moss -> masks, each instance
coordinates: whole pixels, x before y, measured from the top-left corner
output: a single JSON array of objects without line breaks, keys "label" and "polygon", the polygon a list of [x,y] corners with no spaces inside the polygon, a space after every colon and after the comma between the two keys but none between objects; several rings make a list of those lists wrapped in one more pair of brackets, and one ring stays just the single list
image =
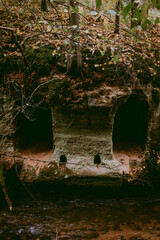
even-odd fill
[{"label": "moss", "polygon": [[37,73],[37,74],[41,75],[45,74],[49,74],[52,68],[52,64],[53,66],[55,63],[56,58],[53,55],[52,57],[52,53],[55,48],[54,46],[47,46],[36,49],[31,48],[33,47],[26,47],[26,48],[24,52],[25,58],[28,64],[27,65],[24,61],[24,59],[22,56],[18,56],[14,54],[10,55],[11,56],[4,57],[4,55],[0,55],[0,68],[1,72],[7,73],[10,72],[14,72],[18,70],[20,70],[23,72],[27,72],[30,70]]},{"label": "moss", "polygon": [[37,74],[41,75],[45,74],[49,74],[51,70],[51,66],[55,63],[55,59],[52,55],[52,53],[55,48],[53,46],[51,47],[43,47],[38,49],[34,49],[30,47],[31,48],[26,48],[25,53],[26,59],[27,61],[30,65],[31,70],[36,72]]}]

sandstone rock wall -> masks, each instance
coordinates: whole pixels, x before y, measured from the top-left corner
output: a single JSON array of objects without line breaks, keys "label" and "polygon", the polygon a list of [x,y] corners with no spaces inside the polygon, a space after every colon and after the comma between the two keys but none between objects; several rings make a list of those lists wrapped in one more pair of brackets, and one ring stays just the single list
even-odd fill
[{"label": "sandstone rock wall", "polygon": [[[144,160],[146,150],[151,149],[152,138],[154,134],[153,125],[153,121],[157,122],[153,108],[154,108],[152,100],[151,86],[137,88],[124,87],[122,88],[103,86],[99,89],[97,89],[97,93],[94,91],[89,92],[87,101],[86,108],[77,112],[74,110],[70,111],[66,111],[61,108],[61,106],[52,107],[53,132],[54,140],[54,152],[51,158],[58,164],[61,155],[65,155],[67,159],[67,167],[72,170],[75,175],[84,176],[105,176],[114,177],[119,176],[125,173],[128,174],[132,173],[133,169],[140,167],[140,163]],[[125,154],[120,154],[120,157],[116,158],[113,152],[113,132],[115,115],[119,107],[126,102],[128,98],[132,95],[149,105],[148,112],[148,129],[145,147],[139,158],[137,154],[132,148],[133,152]],[[94,164],[94,158],[97,154],[100,156],[101,164]],[[125,151],[125,145],[124,147],[124,153]]]},{"label": "sandstone rock wall", "polygon": [[[23,165],[22,174],[25,179],[31,179],[29,172],[34,172],[34,179],[48,179],[48,176],[43,176],[42,172],[46,174],[50,171],[51,179],[61,179],[62,176],[72,178],[77,177],[79,182],[81,178],[92,177],[118,178],[125,175],[132,176],[134,172],[141,168],[141,164],[146,158],[146,153],[155,151],[159,151],[160,139],[160,94],[158,89],[154,89],[151,85],[145,86],[125,86],[121,87],[115,86],[108,86],[105,84],[93,91],[89,91],[86,99],[86,103],[81,106],[75,106],[73,109],[68,106],[55,105],[51,105],[52,115],[53,137],[53,148],[49,153],[45,152],[40,154],[44,156],[42,159],[43,164],[35,161],[31,162],[30,157],[34,159],[39,157],[32,155],[25,156],[24,167]],[[115,149],[113,139],[113,134],[115,126],[115,118],[119,108],[125,104],[132,97],[138,102],[147,106],[147,120],[146,139],[144,143],[144,149],[139,146],[134,145],[128,150],[128,145],[124,145],[120,146],[120,150]],[[1,147],[7,152],[15,153],[16,148],[14,145],[13,136],[15,136],[16,128],[12,123],[13,112],[8,110],[14,108],[14,101],[5,95],[0,97],[0,103],[1,115],[5,109],[6,115],[1,119],[1,134],[6,129],[8,133],[1,143]],[[65,155],[66,163],[59,162]],[[94,160],[98,157],[99,164]],[[54,167],[49,164],[53,163]],[[24,175],[27,171],[27,176]],[[52,171],[51,166],[53,169],[53,176]]]}]

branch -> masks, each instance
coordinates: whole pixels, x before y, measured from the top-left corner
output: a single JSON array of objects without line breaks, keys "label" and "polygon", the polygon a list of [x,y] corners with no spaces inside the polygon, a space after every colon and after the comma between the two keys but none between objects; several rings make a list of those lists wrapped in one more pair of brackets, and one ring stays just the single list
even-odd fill
[{"label": "branch", "polygon": [[13,31],[15,29],[12,28],[0,26],[0,29],[9,31]]},{"label": "branch", "polygon": [[63,25],[63,24],[58,12],[58,11],[54,5],[54,3],[51,3],[50,0],[48,0],[48,2],[53,9],[55,9],[56,13],[58,18],[61,23],[62,27]]},{"label": "branch", "polygon": [[30,97],[29,100],[26,105],[29,105],[31,101],[31,100],[33,97],[35,93],[35,91],[36,93],[38,89],[43,86],[52,82],[52,81],[59,80],[59,78],[54,78],[46,82],[42,83],[35,88],[33,92],[32,92]]},{"label": "branch", "polygon": [[27,67],[30,69],[29,65],[23,52],[22,45],[21,45],[17,42],[16,37],[14,34],[14,29],[12,28],[0,26],[0,29],[8,31],[10,31],[12,35],[12,39],[17,47],[20,51],[25,63],[26,63]]},{"label": "branch", "polygon": [[3,173],[3,168],[1,162],[0,165],[0,184],[4,194],[6,200],[10,210],[11,212],[13,209],[12,203],[8,195],[7,190],[5,185],[5,181]]},{"label": "branch", "polygon": [[30,70],[30,67],[24,54],[23,51],[22,45],[21,45],[18,43],[14,34],[12,30],[12,39],[17,47],[20,51],[25,63]]},{"label": "branch", "polygon": [[17,169],[17,166],[15,166],[15,171],[19,180],[27,192],[31,198],[31,199],[35,200],[34,196],[33,196],[24,183],[21,179]]},{"label": "branch", "polygon": [[47,31],[39,33],[26,37],[25,38],[21,43],[22,46],[26,40],[27,41],[29,39],[34,38],[41,35],[46,34],[51,34],[56,36],[60,38],[58,39],[62,39],[62,37],[64,37],[74,42],[76,42],[70,38],[72,37],[70,37],[64,34],[58,33],[54,33],[50,31]]},{"label": "branch", "polygon": [[[25,41],[26,41],[31,38],[37,37],[37,36],[45,34],[49,34],[50,33],[51,35],[52,33],[53,35],[53,33],[49,31],[45,31],[45,32],[38,33],[27,37],[21,42],[21,45],[23,45]],[[55,36],[56,34],[58,37],[58,34],[54,33]]]}]

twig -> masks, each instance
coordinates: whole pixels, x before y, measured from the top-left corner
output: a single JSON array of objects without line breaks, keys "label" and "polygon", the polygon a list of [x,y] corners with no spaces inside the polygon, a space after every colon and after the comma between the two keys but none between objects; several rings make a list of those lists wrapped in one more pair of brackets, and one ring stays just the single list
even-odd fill
[{"label": "twig", "polygon": [[16,37],[14,34],[14,30],[15,29],[11,28],[0,26],[0,29],[4,30],[11,31],[12,37],[12,39],[17,47],[20,51],[25,63],[30,70],[30,67],[25,56],[23,52],[22,45],[21,45],[17,42]]},{"label": "twig", "polygon": [[23,8],[31,13],[35,18],[36,20],[37,18],[37,17],[35,13],[31,11],[28,7],[24,6],[24,4],[23,0],[21,4],[19,0],[19,5]]},{"label": "twig", "polygon": [[2,26],[0,26],[0,29],[9,31],[13,31],[15,29],[11,28]]},{"label": "twig", "polygon": [[57,15],[59,20],[60,21],[62,26],[63,26],[63,24],[58,12],[56,8],[53,3],[50,2],[50,0],[48,0],[48,2],[51,6],[51,7],[55,9]]},{"label": "twig", "polygon": [[[44,34],[48,34],[49,33],[53,35],[53,32],[52,34],[50,31],[47,31],[39,33],[26,37],[25,38],[21,43],[22,46],[26,40],[27,42],[28,39],[36,37]],[[54,33],[55,36],[56,34],[58,37],[59,34]]]},{"label": "twig", "polygon": [[25,63],[26,63],[27,67],[30,69],[29,65],[23,52],[22,46],[18,43],[14,34],[12,30],[12,39],[16,45],[17,47],[20,51]]},{"label": "twig", "polygon": [[34,95],[37,90],[41,87],[45,85],[50,83],[55,80],[59,80],[59,78],[54,78],[46,82],[40,84],[40,86],[39,84],[37,88],[35,88],[31,95],[27,104],[28,106],[30,103],[30,102]]}]

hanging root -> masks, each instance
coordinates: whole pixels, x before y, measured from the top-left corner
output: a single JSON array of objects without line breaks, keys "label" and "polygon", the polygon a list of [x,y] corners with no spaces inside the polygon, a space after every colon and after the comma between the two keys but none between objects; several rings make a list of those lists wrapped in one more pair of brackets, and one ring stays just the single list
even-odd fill
[{"label": "hanging root", "polygon": [[9,207],[10,211],[14,210],[13,209],[12,203],[7,193],[7,189],[6,189],[4,177],[3,172],[3,168],[1,162],[0,165],[0,182],[4,195]]}]

